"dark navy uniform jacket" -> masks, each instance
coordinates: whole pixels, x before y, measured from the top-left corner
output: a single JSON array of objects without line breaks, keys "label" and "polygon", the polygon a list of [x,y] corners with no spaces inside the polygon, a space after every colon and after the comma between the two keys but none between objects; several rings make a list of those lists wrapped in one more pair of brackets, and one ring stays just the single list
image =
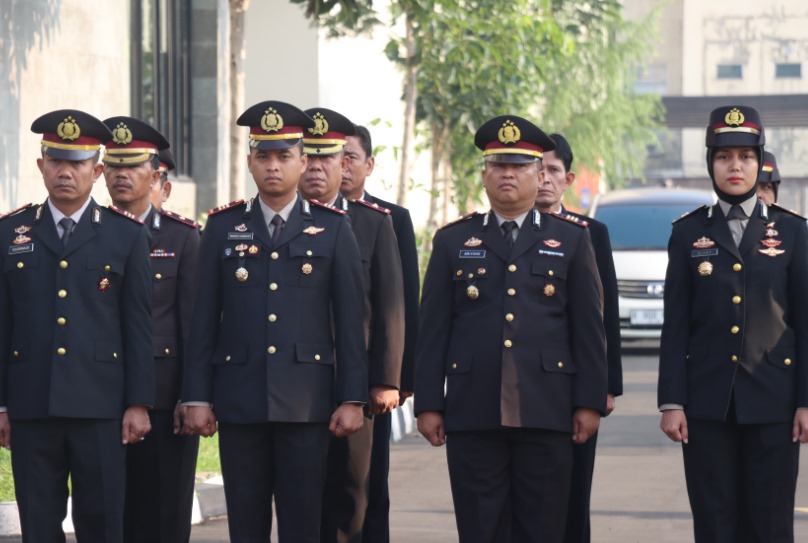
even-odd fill
[{"label": "dark navy uniform jacket", "polygon": [[200,240],[196,223],[169,211],[152,208],[145,221],[150,234],[150,252],[152,271],[152,324],[156,386],[156,409],[173,409],[180,397],[182,382],[182,364],[184,349],[189,332],[194,300],[196,293],[196,278]]},{"label": "dark navy uniform jacket", "polygon": [[120,419],[125,408],[134,405],[152,406],[154,402],[154,367],[152,353],[150,305],[151,291],[147,232],[141,222],[97,205],[92,199],[73,231],[67,247],[63,247],[47,203],[29,207],[0,221],[2,280],[0,284],[0,365],[0,405],[7,405],[11,420],[52,417]]},{"label": "dark navy uniform jacket", "polygon": [[368,391],[367,358],[362,329],[363,312],[362,268],[357,244],[344,212],[298,199],[283,230],[277,246],[272,247],[266,222],[256,197],[209,216],[202,239],[198,273],[198,291],[186,356],[182,401],[211,401],[218,420],[233,423],[284,422],[328,422],[337,404],[348,401],[366,402]]},{"label": "dark navy uniform jacket", "polygon": [[803,356],[808,356],[808,229],[804,219],[776,206],[760,205],[748,222],[739,246],[735,244],[723,213],[717,205],[700,208],[675,222],[668,247],[669,260],[665,285],[665,309],[661,348],[658,393],[659,404],[682,404],[688,417],[719,421],[724,420],[734,391],[737,422],[743,425],[792,421],[797,407],[808,407],[808,361]]},{"label": "dark navy uniform jacket", "polygon": [[607,393],[606,359],[600,282],[587,229],[559,217],[531,211],[522,224],[513,248],[510,252],[493,213],[475,214],[439,230],[434,239],[433,249],[424,282],[416,362],[415,411],[443,411],[446,431],[485,430],[506,427],[539,428],[571,433],[574,408],[591,408],[604,413]]},{"label": "dark navy uniform jacket", "polygon": [[335,203],[336,207],[347,210],[359,249],[362,264],[365,307],[364,323],[369,365],[369,386],[400,387],[401,368],[404,350],[404,292],[401,261],[393,225],[387,209],[362,201],[349,201],[340,195]]}]

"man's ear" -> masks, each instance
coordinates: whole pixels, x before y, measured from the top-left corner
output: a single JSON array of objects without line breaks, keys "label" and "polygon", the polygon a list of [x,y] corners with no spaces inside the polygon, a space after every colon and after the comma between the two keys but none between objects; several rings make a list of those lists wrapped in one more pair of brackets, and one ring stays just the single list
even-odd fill
[{"label": "man's ear", "polygon": [[94,165],[93,170],[93,182],[94,182],[102,175],[104,171],[104,167],[103,163],[99,162]]},{"label": "man's ear", "polygon": [[568,171],[566,175],[566,187],[570,187],[574,182],[576,178],[576,174],[572,171]]}]

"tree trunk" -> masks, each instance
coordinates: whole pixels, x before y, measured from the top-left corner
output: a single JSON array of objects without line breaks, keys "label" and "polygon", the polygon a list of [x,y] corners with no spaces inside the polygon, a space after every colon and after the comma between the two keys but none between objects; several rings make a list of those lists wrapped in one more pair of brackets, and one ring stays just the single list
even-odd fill
[{"label": "tree trunk", "polygon": [[246,172],[246,162],[245,155],[247,151],[246,134],[244,129],[236,125],[236,120],[244,109],[244,87],[245,75],[244,71],[245,47],[245,14],[249,6],[249,0],[230,0],[230,30],[229,34],[230,56],[230,84],[229,108],[231,131],[230,136],[229,175],[229,200],[235,200],[243,197]]},{"label": "tree trunk", "polygon": [[407,53],[407,65],[405,73],[404,90],[405,109],[403,134],[400,159],[400,171],[398,183],[398,191],[396,201],[398,205],[406,206],[407,190],[409,185],[410,169],[410,159],[412,144],[414,138],[417,94],[417,83],[416,46],[412,13],[408,12],[405,19],[406,32],[405,37]]}]

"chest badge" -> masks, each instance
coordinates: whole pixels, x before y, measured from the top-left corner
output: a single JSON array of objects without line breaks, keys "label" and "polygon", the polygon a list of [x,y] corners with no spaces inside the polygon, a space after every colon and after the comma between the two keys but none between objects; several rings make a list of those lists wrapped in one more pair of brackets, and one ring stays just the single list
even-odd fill
[{"label": "chest badge", "polygon": [[712,263],[707,261],[703,261],[698,265],[697,270],[700,276],[705,277],[711,275],[713,272],[714,267]]},{"label": "chest badge", "polygon": [[469,285],[466,290],[467,297],[473,300],[477,299],[479,296],[479,288],[474,285]]},{"label": "chest badge", "polygon": [[301,270],[303,274],[308,275],[312,273],[313,271],[313,266],[309,263],[305,263],[301,266]]},{"label": "chest badge", "polygon": [[14,230],[15,233],[21,235],[26,233],[30,231],[31,227],[23,225],[15,229]]},{"label": "chest badge", "polygon": [[769,247],[766,249],[758,249],[758,252],[765,255],[773,258],[783,254],[787,251],[784,250],[776,249],[773,247]]},{"label": "chest badge", "polygon": [[259,250],[259,247],[256,245],[251,245],[248,250],[248,252],[249,254],[254,255],[258,254]]},{"label": "chest badge", "polygon": [[249,276],[249,272],[243,267],[239,267],[235,272],[235,277],[238,282],[246,282]]},{"label": "chest badge", "polygon": [[550,284],[546,284],[543,290],[543,294],[547,297],[553,297],[556,292],[554,285]]},{"label": "chest badge", "polygon": [[561,246],[561,242],[558,241],[553,239],[548,239],[550,240],[543,240],[543,243],[547,246],[551,248],[557,248]]},{"label": "chest badge", "polygon": [[771,224],[767,226],[767,229],[765,235],[768,237],[775,237],[779,235],[779,232],[773,228],[774,223],[769,223]]},{"label": "chest badge", "polygon": [[22,245],[30,242],[33,239],[28,236],[22,235],[24,234],[20,234],[11,242],[15,245]]},{"label": "chest badge", "polygon": [[778,240],[770,238],[767,238],[759,241],[767,248],[773,248],[778,246],[783,242],[780,240]]},{"label": "chest badge", "polygon": [[106,292],[110,287],[111,285],[110,279],[107,277],[102,277],[99,281],[97,287],[98,291],[102,293]]},{"label": "chest badge", "polygon": [[704,249],[713,247],[716,243],[706,236],[703,236],[693,243],[693,247],[697,249]]},{"label": "chest badge", "polygon": [[303,230],[303,234],[304,233],[308,235],[316,235],[324,231],[325,229],[324,227],[320,227],[310,226]]},{"label": "chest badge", "polygon": [[243,223],[234,227],[234,230],[238,232],[245,232],[247,231],[247,227],[246,224]]},{"label": "chest badge", "polygon": [[470,238],[464,242],[464,246],[469,247],[476,247],[481,245],[483,241],[475,237],[472,237]]}]

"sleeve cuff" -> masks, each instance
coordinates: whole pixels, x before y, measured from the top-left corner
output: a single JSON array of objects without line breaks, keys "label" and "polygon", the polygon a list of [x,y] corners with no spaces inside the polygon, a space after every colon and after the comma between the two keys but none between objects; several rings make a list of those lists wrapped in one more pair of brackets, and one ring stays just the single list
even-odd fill
[{"label": "sleeve cuff", "polygon": [[186,402],[182,402],[182,405],[188,407],[206,407],[211,408],[213,407],[211,403],[207,402],[199,401],[190,401]]},{"label": "sleeve cuff", "polygon": [[660,406],[659,407],[659,412],[663,412],[667,410],[683,410],[685,406],[678,404],[664,404]]}]

